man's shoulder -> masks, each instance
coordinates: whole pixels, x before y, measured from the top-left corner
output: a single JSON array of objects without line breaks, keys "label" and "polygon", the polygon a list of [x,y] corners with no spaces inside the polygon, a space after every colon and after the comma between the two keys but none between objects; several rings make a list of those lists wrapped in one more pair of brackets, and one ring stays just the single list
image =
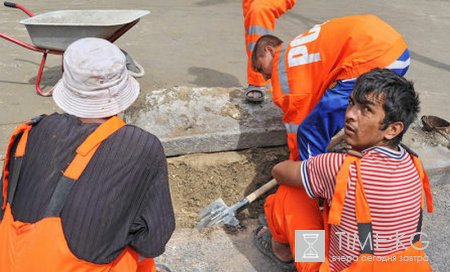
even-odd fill
[{"label": "man's shoulder", "polygon": [[396,150],[389,148],[381,146],[376,146],[372,147],[362,151],[362,158],[368,160],[385,160],[402,162],[403,161],[410,156],[407,150],[401,146],[398,146],[398,150]]},{"label": "man's shoulder", "polygon": [[165,158],[163,146],[159,138],[155,135],[135,125],[127,124],[114,134],[110,138],[110,144],[120,146],[119,150],[120,148],[124,152],[138,153],[144,156],[149,156],[154,158],[156,154],[161,154]]},{"label": "man's shoulder", "polygon": [[[323,153],[312,157],[305,161],[304,162],[302,167],[307,167],[307,165],[311,165],[316,169],[325,169],[331,173],[337,172],[340,168],[347,154],[346,152],[326,152],[328,153]],[[317,174],[320,174],[320,171],[317,171]]]},{"label": "man's shoulder", "polygon": [[145,130],[137,126],[131,124],[127,124],[121,129],[123,133],[129,134],[129,136],[130,140],[135,139],[143,138],[144,139],[154,140],[159,142],[160,141],[158,137],[152,133]]},{"label": "man's shoulder", "polygon": [[[64,123],[69,126],[79,127],[80,130],[89,130],[90,127],[96,127],[100,124],[82,124],[80,120],[75,116],[68,114],[53,113],[53,114],[46,116],[41,122],[48,123],[59,124]],[[142,137],[152,139],[158,137],[153,134],[137,126],[130,124],[127,124],[118,131],[123,131],[127,133],[130,139],[133,139],[137,137]]]},{"label": "man's shoulder", "polygon": [[[100,125],[97,123],[82,123],[75,115],[54,113],[42,119],[38,125],[41,128],[34,131],[41,135],[41,133],[48,134],[54,134],[63,139],[68,139],[80,137],[85,138],[96,129]],[[155,135],[141,128],[131,124],[127,124],[120,129],[108,138],[114,142],[120,142],[121,145],[126,144],[131,146],[136,145],[145,148],[148,146],[161,145],[159,138]]]},{"label": "man's shoulder", "polygon": [[333,151],[320,154],[313,157],[311,158],[315,158],[321,160],[334,160],[339,159],[337,160],[343,159],[347,156],[348,152],[348,150],[333,150]]}]

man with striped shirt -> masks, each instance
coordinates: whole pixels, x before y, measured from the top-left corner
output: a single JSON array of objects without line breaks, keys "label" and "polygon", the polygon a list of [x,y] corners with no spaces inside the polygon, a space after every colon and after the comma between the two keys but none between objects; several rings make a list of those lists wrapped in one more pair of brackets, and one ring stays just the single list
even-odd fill
[{"label": "man with striped shirt", "polygon": [[[329,249],[327,261],[321,266],[321,271],[392,271],[431,271],[421,246],[420,236],[422,211],[422,191],[427,197],[427,206],[431,212],[432,204],[428,181],[417,158],[411,155],[400,143],[403,135],[416,117],[419,110],[419,100],[411,82],[386,69],[376,69],[360,76],[351,95],[345,116],[344,138],[353,150],[347,154],[335,153],[322,154],[303,161],[285,161],[278,164],[273,168],[272,174],[280,184],[278,191],[267,199],[265,207],[269,230],[272,235],[271,245],[274,255],[283,261],[290,261],[294,255],[295,230],[305,230],[320,229],[323,223],[326,228],[329,222]],[[394,263],[384,262],[383,268],[376,270],[377,264],[369,270],[359,268],[363,261],[360,254],[370,254],[374,256],[387,256],[392,260],[401,261],[400,254],[411,254],[422,258],[417,262]],[[323,222],[314,198],[326,199],[326,210],[330,209],[328,222]],[[297,271],[318,271],[320,263],[296,263]],[[256,237],[262,237],[267,230],[263,228],[256,233]],[[368,232],[363,232],[364,226],[370,227]]]}]

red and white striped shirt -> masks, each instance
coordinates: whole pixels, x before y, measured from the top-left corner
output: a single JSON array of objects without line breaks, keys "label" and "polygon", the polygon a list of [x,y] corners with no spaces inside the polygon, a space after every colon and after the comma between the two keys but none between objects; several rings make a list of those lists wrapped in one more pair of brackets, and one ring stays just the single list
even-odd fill
[{"label": "red and white striped shirt", "polygon": [[[385,256],[410,247],[412,238],[416,234],[421,208],[422,184],[417,171],[408,152],[400,146],[400,151],[396,151],[378,146],[362,151],[361,174],[365,193],[371,214],[373,230],[373,247],[375,256]],[[355,165],[351,164],[350,176],[340,225],[331,225],[330,232],[330,240],[329,263],[332,271],[340,271],[349,266],[352,261],[357,260],[360,253],[360,248],[355,211],[355,195],[356,173]],[[326,153],[304,161],[300,167],[305,189],[309,196],[313,198],[325,198],[330,204],[333,197],[337,173],[338,173],[346,155],[338,153]]]}]

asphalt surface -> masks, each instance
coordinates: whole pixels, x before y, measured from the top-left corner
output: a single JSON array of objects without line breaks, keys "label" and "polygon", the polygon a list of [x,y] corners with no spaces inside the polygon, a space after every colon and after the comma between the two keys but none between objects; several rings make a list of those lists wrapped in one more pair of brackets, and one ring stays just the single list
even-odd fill
[{"label": "asphalt surface", "polygon": [[[146,75],[139,79],[143,95],[149,91],[176,86],[233,88],[246,85],[243,19],[240,1],[230,0],[161,0],[145,1],[141,0],[127,1],[110,0],[92,1],[29,1],[20,3],[36,13],[68,9],[144,9],[152,11],[115,43],[130,53],[145,69]],[[287,41],[313,26],[331,18],[354,14],[372,13],[381,17],[403,34],[411,52],[411,66],[406,77],[413,81],[422,101],[421,114],[434,115],[450,120],[450,95],[447,89],[450,84],[450,53],[448,49],[450,22],[450,1],[444,0],[352,1],[307,0],[298,2],[293,9],[277,21],[275,34]],[[9,133],[20,122],[38,114],[58,111],[51,98],[40,97],[35,94],[34,83],[40,60],[40,54],[23,48],[5,40],[0,41],[0,149],[4,151]],[[435,192],[438,203],[438,214],[425,220],[438,235],[432,239],[437,242],[433,250],[433,262],[436,271],[446,271],[449,266],[449,239],[448,227],[450,191],[448,184],[448,176],[444,175]],[[30,39],[25,28],[18,21],[27,17],[22,11],[0,7],[0,31],[30,44]],[[46,90],[54,85],[61,76],[61,56],[49,56],[43,81]],[[241,247],[237,249],[250,256],[256,271],[274,271],[257,261],[262,256],[245,253]],[[213,244],[210,239],[199,235],[197,243],[202,243],[204,250],[198,254],[212,253],[204,243]],[[208,271],[207,262],[195,269],[184,268],[177,271]],[[176,237],[188,235],[197,237],[187,230],[181,230]],[[221,254],[209,255],[211,262]],[[178,255],[177,251],[169,251],[167,256]],[[180,248],[175,244],[171,244],[168,250]],[[223,271],[241,271],[237,268]],[[241,241],[252,240],[246,236]],[[231,253],[228,258],[237,257]]]}]

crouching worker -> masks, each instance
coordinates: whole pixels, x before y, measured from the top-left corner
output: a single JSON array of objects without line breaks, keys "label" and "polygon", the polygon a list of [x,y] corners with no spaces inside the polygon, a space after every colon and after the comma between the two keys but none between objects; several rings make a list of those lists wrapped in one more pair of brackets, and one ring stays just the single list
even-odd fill
[{"label": "crouching worker", "polygon": [[128,74],[124,55],[119,48],[106,40],[95,38],[85,38],[72,43],[64,53],[64,76],[54,88],[53,99],[65,113],[34,118],[17,128],[11,137],[3,170],[0,221],[0,272],[32,271],[36,272],[109,271],[146,271],[166,271],[156,267],[153,258],[163,253],[167,242],[174,231],[175,223],[168,184],[167,165],[163,149],[157,137],[137,127],[125,124],[117,115],[128,108],[137,98],[140,90],[139,83]]},{"label": "crouching worker", "polygon": [[[417,116],[419,109],[419,101],[411,82],[389,70],[383,69],[376,69],[359,76],[349,100],[349,104],[345,116],[345,140],[353,148],[347,154],[329,153],[319,155],[304,161],[284,161],[276,165],[272,171],[274,178],[281,184],[276,193],[268,197],[265,204],[265,210],[268,228],[260,226],[255,233],[255,238],[258,248],[281,264],[292,262],[295,255],[295,230],[314,230],[321,229],[323,223],[326,235],[326,255],[324,263],[295,262],[296,271],[432,271],[423,250],[426,246],[421,240],[422,211],[426,200],[428,212],[432,212],[432,198],[427,176],[417,156],[400,144],[403,135]],[[323,220],[314,198],[321,198],[325,200],[325,207]]]}]

